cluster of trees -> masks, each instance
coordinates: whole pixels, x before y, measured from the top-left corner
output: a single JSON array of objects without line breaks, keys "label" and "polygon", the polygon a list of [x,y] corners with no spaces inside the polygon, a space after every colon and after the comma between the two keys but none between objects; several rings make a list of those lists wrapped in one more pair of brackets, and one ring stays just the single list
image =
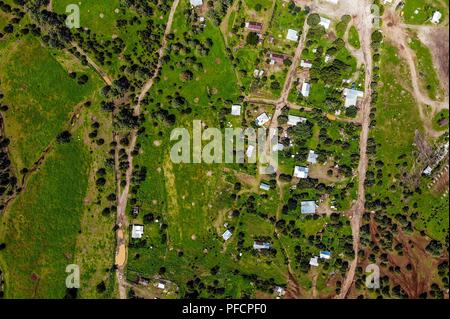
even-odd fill
[{"label": "cluster of trees", "polygon": [[11,169],[11,162],[9,158],[8,151],[8,147],[11,141],[3,135],[3,118],[0,114],[0,214],[4,208],[5,201],[15,193],[17,189],[17,179],[14,175]]}]

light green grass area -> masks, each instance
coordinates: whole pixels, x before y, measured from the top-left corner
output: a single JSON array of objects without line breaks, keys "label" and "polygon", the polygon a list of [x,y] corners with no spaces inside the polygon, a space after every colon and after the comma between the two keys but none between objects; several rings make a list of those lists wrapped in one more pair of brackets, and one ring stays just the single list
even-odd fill
[{"label": "light green grass area", "polygon": [[348,40],[350,45],[357,49],[361,48],[360,47],[360,44],[359,35],[357,30],[355,26],[351,26],[349,30],[349,35]]},{"label": "light green grass area", "polygon": [[413,38],[410,43],[410,47],[414,50],[416,57],[416,62],[422,86],[425,88],[430,98],[434,99],[438,98],[442,96],[442,90],[441,86],[440,81],[435,68],[433,62],[432,56],[430,51],[418,38]]},{"label": "light green grass area", "polygon": [[[62,131],[65,124],[70,118],[69,114],[79,103],[87,100],[100,83],[96,78],[90,78],[87,84],[79,85],[76,79],[71,79],[68,74],[69,70],[64,69],[58,62],[49,50],[41,46],[39,42],[30,38],[25,38],[2,50],[2,60],[7,61],[0,66],[0,74],[2,74],[2,86],[5,96],[4,102],[9,106],[9,110],[5,113],[6,121],[6,133],[11,139],[10,151],[15,165],[18,171],[25,167],[30,168],[39,157],[42,152],[56,137]],[[85,69],[84,73],[92,77],[92,73]]]},{"label": "light green grass area", "polygon": [[53,153],[49,154],[40,171],[32,176],[23,192],[17,198],[6,213],[7,227],[1,231],[1,238],[6,244],[6,249],[0,253],[1,264],[7,276],[6,298],[63,298],[66,290],[65,279],[68,274],[65,273],[66,266],[74,262],[75,242],[80,229],[83,202],[87,188],[87,165],[89,157],[82,143],[75,138],[70,144],[58,144]]},{"label": "light green grass area", "polygon": [[448,1],[434,0],[405,0],[403,10],[403,16],[406,23],[413,24],[421,24],[430,23],[432,17],[434,12],[438,11],[442,14],[441,23],[445,20],[448,13]]},{"label": "light green grass area", "polygon": [[286,37],[289,29],[297,31],[300,39],[306,16],[306,12],[299,7],[283,3],[277,2],[274,12],[269,31],[269,35],[273,37],[273,42],[266,41],[265,46],[275,52],[281,52],[286,54],[293,55],[298,44],[298,42],[287,40]]}]

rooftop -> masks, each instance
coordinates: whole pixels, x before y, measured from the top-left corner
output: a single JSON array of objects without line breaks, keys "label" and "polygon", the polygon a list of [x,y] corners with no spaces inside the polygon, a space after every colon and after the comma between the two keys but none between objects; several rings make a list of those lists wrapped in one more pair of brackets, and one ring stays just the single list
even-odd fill
[{"label": "rooftop", "polygon": [[316,211],[316,205],[315,201],[305,201],[301,202],[301,213],[304,214],[314,214]]},{"label": "rooftop", "polygon": [[288,32],[286,38],[288,40],[297,42],[299,39],[298,35],[298,31],[292,29],[288,29]]},{"label": "rooftop", "polygon": [[309,171],[308,167],[295,166],[294,171],[294,176],[298,178],[307,178],[308,176]]},{"label": "rooftop", "polygon": [[312,150],[310,150],[308,155],[307,162],[308,162],[312,164],[316,164],[317,163],[317,159],[318,155]]},{"label": "rooftop", "polygon": [[142,225],[132,225],[132,229],[131,236],[133,239],[138,239],[142,238],[142,237],[144,233],[144,226]]},{"label": "rooftop", "polygon": [[234,104],[236,105],[232,105],[231,112],[231,114],[235,116],[239,116],[241,113],[241,105]]}]

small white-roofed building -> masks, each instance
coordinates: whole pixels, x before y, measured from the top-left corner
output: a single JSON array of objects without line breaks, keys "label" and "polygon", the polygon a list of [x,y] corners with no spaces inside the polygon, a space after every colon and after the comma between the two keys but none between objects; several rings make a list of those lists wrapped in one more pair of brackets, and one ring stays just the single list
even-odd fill
[{"label": "small white-roofed building", "polygon": [[259,115],[256,119],[256,125],[261,126],[267,123],[270,119],[266,113],[263,113]]},{"label": "small white-roofed building", "polygon": [[270,185],[263,183],[260,184],[260,189],[267,191],[270,190]]},{"label": "small white-roofed building", "polygon": [[253,248],[257,250],[270,249],[270,243],[268,243],[260,241],[254,241]]},{"label": "small white-roofed building", "polygon": [[195,7],[198,6],[204,5],[203,4],[203,0],[190,0],[190,4]]},{"label": "small white-roofed building", "polygon": [[159,282],[157,286],[157,288],[161,289],[165,289],[165,284],[161,282]]},{"label": "small white-roofed building", "polygon": [[318,259],[318,258],[319,257],[315,256],[311,258],[309,263],[310,265],[315,267],[319,266]]},{"label": "small white-roofed building", "polygon": [[241,105],[234,104],[236,105],[232,105],[231,112],[232,115],[236,116],[240,116],[241,114]]},{"label": "small white-roofed building", "polygon": [[317,154],[312,150],[310,150],[308,155],[307,162],[311,163],[312,164],[316,164],[317,162],[317,160],[318,154]]},{"label": "small white-roofed building", "polygon": [[246,152],[247,157],[250,158],[252,157],[255,147],[256,146],[250,145],[249,145]]},{"label": "small white-roofed building", "polygon": [[431,175],[432,171],[432,168],[429,166],[427,166],[423,172],[423,174],[428,175],[428,176]]},{"label": "small white-roofed building", "polygon": [[273,152],[282,151],[284,150],[284,145],[280,143],[278,143],[272,147],[272,150]]},{"label": "small white-roofed building", "polygon": [[308,167],[295,166],[294,171],[294,177],[300,178],[303,179],[308,177],[309,170]]},{"label": "small white-roofed building", "polygon": [[310,84],[306,82],[305,82],[302,84],[301,93],[304,97],[308,97],[310,92]]},{"label": "small white-roofed building", "polygon": [[327,251],[321,251],[319,255],[320,258],[323,259],[330,259],[331,257],[331,252]]},{"label": "small white-roofed building", "polygon": [[305,60],[301,60],[300,65],[303,68],[308,69],[312,68],[312,63],[309,61]]},{"label": "small white-roofed building", "polygon": [[304,201],[302,202],[301,203],[301,213],[304,214],[315,214],[316,212],[317,205],[316,205],[315,201]]},{"label": "small white-roofed building", "polygon": [[288,119],[287,124],[293,126],[297,125],[299,123],[304,123],[308,120],[306,118],[293,115],[288,115]]},{"label": "small white-roofed building", "polygon": [[142,238],[142,237],[144,233],[144,226],[142,225],[138,225],[134,224],[136,225],[132,225],[132,229],[131,236],[133,239],[138,239]]},{"label": "small white-roofed building", "polygon": [[358,98],[362,98],[364,95],[365,94],[361,91],[356,90],[352,89],[346,89],[348,88],[344,89],[343,93],[345,97],[345,102],[344,106],[347,108],[351,106],[356,106],[357,104]]},{"label": "small white-roofed building", "polygon": [[431,20],[432,23],[437,24],[439,23],[442,17],[442,15],[439,11],[435,11],[437,12],[434,12]]},{"label": "small white-roofed building", "polygon": [[223,233],[222,238],[226,241],[232,236],[232,232],[228,230],[227,230]]},{"label": "small white-roofed building", "polygon": [[326,30],[328,30],[331,24],[331,20],[330,20],[326,18],[320,17],[320,20],[319,25],[323,26]]},{"label": "small white-roofed building", "polygon": [[286,38],[288,40],[298,42],[299,38],[298,33],[298,31],[292,29],[288,29],[288,32]]}]

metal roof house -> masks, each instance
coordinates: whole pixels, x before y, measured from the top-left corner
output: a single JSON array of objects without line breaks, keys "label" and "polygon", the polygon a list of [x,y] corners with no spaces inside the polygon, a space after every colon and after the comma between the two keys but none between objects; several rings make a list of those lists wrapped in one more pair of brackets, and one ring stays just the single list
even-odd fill
[{"label": "metal roof house", "polygon": [[310,265],[315,267],[319,266],[318,259],[318,257],[316,256],[311,258],[309,263]]},{"label": "metal roof house", "polygon": [[361,91],[356,90],[352,89],[346,89],[348,88],[344,89],[343,93],[346,98],[345,99],[345,107],[347,108],[351,106],[356,106],[358,98],[362,98],[364,95],[365,94]]},{"label": "metal roof house", "polygon": [[286,58],[285,56],[281,54],[271,53],[270,56],[270,64],[272,65],[276,63],[283,63]]},{"label": "metal roof house", "polygon": [[262,23],[254,22],[246,22],[245,25],[246,28],[252,31],[261,31],[263,27],[263,25]]},{"label": "metal roof house", "polygon": [[302,84],[301,93],[304,97],[308,97],[310,93],[310,84],[306,82],[305,82]]},{"label": "metal roof house", "polygon": [[222,238],[226,241],[232,236],[232,232],[231,232],[228,230],[227,230],[223,233]]},{"label": "metal roof house", "polygon": [[266,113],[263,113],[259,115],[256,119],[256,125],[261,126],[268,122],[270,119]]},{"label": "metal roof house", "polygon": [[270,190],[270,185],[263,183],[260,184],[260,189],[267,191]]},{"label": "metal roof house", "polygon": [[294,171],[294,175],[295,177],[303,179],[308,177],[309,169],[308,167],[295,166]]},{"label": "metal roof house", "polygon": [[323,26],[326,30],[328,30],[331,24],[331,20],[330,20],[326,18],[320,17],[320,20],[319,25]]},{"label": "metal roof house", "polygon": [[190,4],[195,7],[197,6],[201,6],[203,4],[203,0],[190,0]]},{"label": "metal roof house", "polygon": [[308,69],[312,68],[313,64],[312,66],[312,63],[306,60],[301,60],[300,65],[303,68]]},{"label": "metal roof house", "polygon": [[142,237],[144,233],[144,226],[142,225],[138,225],[134,224],[136,225],[132,225],[132,229],[131,236],[133,239],[138,239],[142,238]]},{"label": "metal roof house", "polygon": [[288,29],[288,32],[286,38],[288,40],[298,42],[299,38],[298,33],[298,31],[292,29]]},{"label": "metal roof house", "polygon": [[241,112],[241,105],[234,104],[236,105],[232,105],[231,112],[232,115],[236,116],[240,116]]},{"label": "metal roof house", "polygon": [[297,125],[299,123],[304,123],[308,120],[306,118],[293,115],[288,115],[288,119],[287,124],[293,126]]},{"label": "metal roof house", "polygon": [[318,154],[317,154],[312,150],[310,150],[308,155],[307,162],[311,163],[312,164],[316,164],[317,162],[317,160]]},{"label": "metal roof house", "polygon": [[282,151],[284,150],[284,145],[280,143],[275,144],[272,148],[273,152]]},{"label": "metal roof house", "polygon": [[435,11],[433,15],[431,21],[432,23],[437,24],[439,23],[442,17],[442,15],[439,11]]},{"label": "metal roof house", "polygon": [[319,255],[320,258],[323,259],[330,259],[331,257],[331,252],[327,251],[321,251]]},{"label": "metal roof house", "polygon": [[317,205],[316,205],[315,201],[304,201],[302,202],[301,203],[301,213],[304,214],[315,214],[316,212]]},{"label": "metal roof house", "polygon": [[270,243],[263,242],[259,241],[254,241],[253,248],[257,250],[261,250],[265,249],[266,250],[271,248]]}]

